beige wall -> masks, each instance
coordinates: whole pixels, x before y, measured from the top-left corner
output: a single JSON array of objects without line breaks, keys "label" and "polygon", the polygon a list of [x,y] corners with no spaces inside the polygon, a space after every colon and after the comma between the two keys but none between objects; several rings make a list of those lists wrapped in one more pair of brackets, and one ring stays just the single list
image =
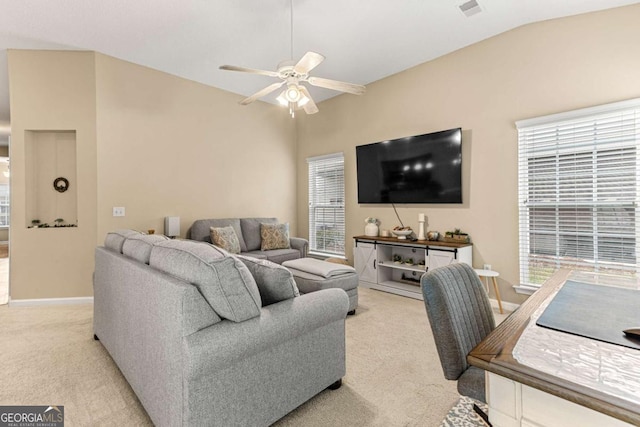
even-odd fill
[{"label": "beige wall", "polygon": [[[154,229],[162,233],[164,215],[181,216],[182,236],[194,219],[233,216],[276,216],[289,223],[296,233],[295,123],[277,107],[261,103],[246,107],[238,106],[239,96],[92,52],[22,51],[9,51],[9,69],[12,119],[12,223],[10,296],[16,299],[92,296],[93,251],[108,230],[119,228]],[[78,228],[52,229],[27,229],[25,206],[25,130],[77,130]],[[112,218],[112,206],[125,206],[126,217]]]},{"label": "beige wall", "polygon": [[[118,228],[153,229],[162,234],[164,216],[180,216],[182,237],[195,219],[247,216],[274,216],[291,223],[292,231],[296,233],[295,132],[294,122],[280,108],[260,102],[245,106],[239,106],[240,96],[96,53],[98,130],[98,241],[109,230]],[[113,206],[125,206],[127,216],[113,218],[112,211]]]},{"label": "beige wall", "polygon": [[[320,104],[321,113],[292,121],[277,107],[258,102],[245,108],[238,105],[239,96],[92,52],[8,51],[12,121],[12,204],[11,299],[90,296],[94,247],[111,228],[161,229],[165,215],[180,215],[183,236],[193,219],[209,217],[274,215],[291,222],[293,234],[307,235],[307,157],[339,151],[345,152],[348,252],[350,256],[353,235],[362,234],[365,216],[378,216],[386,229],[398,223],[390,206],[359,206],[356,202],[355,146],[380,140],[461,126],[463,130],[464,204],[457,206],[399,206],[399,212],[405,223],[417,228],[417,214],[424,211],[429,219],[428,229],[444,231],[457,226],[473,235],[475,264],[491,263],[501,274],[502,297],[515,303],[523,299],[509,288],[518,282],[516,120],[640,96],[640,58],[634,41],[640,39],[640,5],[529,25],[501,35],[370,85],[365,97],[341,96]],[[78,216],[78,229],[26,229],[24,130],[77,130]],[[127,215],[122,218],[111,217],[112,206],[125,206]]]},{"label": "beige wall", "polygon": [[[10,102],[12,121],[11,160],[11,222],[10,293],[11,299],[23,299],[88,296],[92,294],[91,280],[93,269],[93,250],[96,240],[96,118],[94,53],[89,52],[29,51],[9,50],[8,54],[10,87]],[[77,182],[77,192],[78,228],[44,229],[27,229],[26,210],[25,132],[31,130],[44,130],[49,131],[76,130]]]},{"label": "beige wall", "polygon": [[364,233],[364,218],[371,216],[382,218],[382,228],[391,228],[398,223],[390,205],[357,205],[355,146],[387,139],[459,127],[463,127],[463,205],[402,205],[397,209],[403,221],[416,229],[418,213],[424,212],[428,217],[428,229],[442,232],[458,227],[471,234],[474,244],[474,265],[478,267],[488,263],[501,274],[499,282],[503,299],[518,303],[525,297],[515,293],[510,286],[519,283],[518,252],[517,149],[517,134],[514,122],[523,119],[632,98],[640,97],[640,52],[636,44],[640,37],[640,5],[543,22],[521,27],[369,85],[367,93],[361,97],[345,95],[320,103],[320,114],[300,118],[298,125],[298,220],[300,235],[308,235],[307,214],[306,157],[342,151],[345,156],[347,255],[352,258],[352,236]]}]

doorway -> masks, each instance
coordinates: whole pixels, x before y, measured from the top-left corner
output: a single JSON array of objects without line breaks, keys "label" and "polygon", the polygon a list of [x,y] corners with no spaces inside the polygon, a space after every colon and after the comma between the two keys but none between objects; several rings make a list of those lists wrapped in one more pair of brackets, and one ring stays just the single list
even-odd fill
[{"label": "doorway", "polygon": [[[0,305],[8,304],[9,295],[9,235],[10,213],[10,170],[8,153],[4,152],[4,156],[0,156]],[[9,147],[0,147],[0,152],[5,150]]]}]

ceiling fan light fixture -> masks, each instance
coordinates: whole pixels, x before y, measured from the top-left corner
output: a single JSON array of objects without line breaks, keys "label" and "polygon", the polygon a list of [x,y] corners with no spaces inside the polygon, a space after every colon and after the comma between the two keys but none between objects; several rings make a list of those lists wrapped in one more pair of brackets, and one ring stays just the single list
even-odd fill
[{"label": "ceiling fan light fixture", "polygon": [[294,103],[299,101],[301,97],[301,92],[299,88],[294,84],[290,84],[287,88],[285,92],[285,99],[289,101],[290,102],[294,102]]},{"label": "ceiling fan light fixture", "polygon": [[283,92],[276,98],[277,102],[283,106],[288,106],[289,104],[289,102],[286,97],[286,90],[281,91]]}]

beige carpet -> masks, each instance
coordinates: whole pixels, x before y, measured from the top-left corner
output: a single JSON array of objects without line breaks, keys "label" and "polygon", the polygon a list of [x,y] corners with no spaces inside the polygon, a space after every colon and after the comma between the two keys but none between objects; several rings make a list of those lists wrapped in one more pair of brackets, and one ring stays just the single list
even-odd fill
[{"label": "beige carpet", "polygon": [[[415,300],[372,290],[360,288],[360,303],[356,315],[347,317],[347,372],[340,390],[323,392],[279,421],[277,426],[438,426],[449,410],[458,400],[455,383],[444,380],[422,301]],[[28,308],[0,307],[0,358],[2,365],[0,376],[0,405],[64,405],[67,426],[104,425],[124,426],[152,424],[130,388],[101,344],[93,340],[92,323],[92,305],[33,307]]]}]

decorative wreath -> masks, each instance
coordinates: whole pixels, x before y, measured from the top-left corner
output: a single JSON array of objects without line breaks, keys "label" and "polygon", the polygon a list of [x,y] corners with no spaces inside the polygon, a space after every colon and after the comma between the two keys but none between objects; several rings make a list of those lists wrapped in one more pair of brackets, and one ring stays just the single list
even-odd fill
[{"label": "decorative wreath", "polygon": [[55,190],[61,193],[65,192],[68,189],[69,185],[69,181],[65,178],[63,177],[59,177],[54,180],[53,185]]}]

